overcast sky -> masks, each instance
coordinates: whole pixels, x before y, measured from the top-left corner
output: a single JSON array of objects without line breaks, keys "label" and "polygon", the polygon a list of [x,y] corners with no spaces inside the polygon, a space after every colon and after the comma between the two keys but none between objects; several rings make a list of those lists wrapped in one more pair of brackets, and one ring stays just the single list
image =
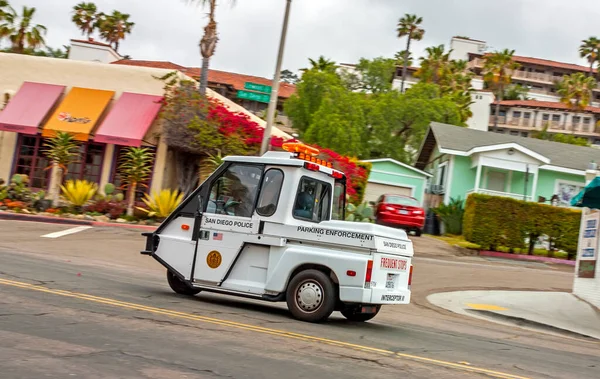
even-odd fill
[{"label": "overcast sky", "polygon": [[[283,68],[296,70],[307,66],[307,59],[323,55],[339,63],[353,63],[362,57],[391,56],[405,46],[405,40],[396,39],[396,26],[399,18],[406,13],[414,13],[423,17],[423,26],[426,31],[424,40],[415,44],[413,54],[419,57],[427,46],[442,44],[448,46],[451,36],[460,35],[486,41],[491,49],[515,48],[517,55],[532,56],[586,65],[578,56],[577,50],[581,40],[592,35],[600,36],[600,6],[597,0],[316,0],[293,0]],[[121,44],[120,53],[129,55],[134,59],[171,61],[185,66],[200,66],[198,43],[206,23],[205,10],[186,4],[184,0],[95,0],[99,9],[107,13],[114,9],[131,14],[131,18],[136,24],[131,35]],[[285,0],[238,0],[234,7],[229,0],[218,0],[217,18],[220,40],[210,68],[269,77],[273,75],[285,4]],[[35,21],[48,27],[47,43],[53,47],[65,46],[71,38],[82,38],[71,20],[71,10],[78,0],[9,0],[14,7],[33,6],[38,8]]]}]

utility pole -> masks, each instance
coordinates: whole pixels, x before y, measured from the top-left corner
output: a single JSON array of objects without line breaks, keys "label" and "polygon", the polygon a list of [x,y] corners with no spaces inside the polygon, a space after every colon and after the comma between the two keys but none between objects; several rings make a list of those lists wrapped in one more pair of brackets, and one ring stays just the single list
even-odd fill
[{"label": "utility pole", "polygon": [[285,43],[291,5],[292,0],[286,0],[286,5],[284,18],[278,54],[275,74],[273,79],[271,95],[267,113],[267,119],[260,151],[261,156],[269,150],[271,137],[271,133],[278,101],[278,93],[280,81],[282,61],[283,59]]}]

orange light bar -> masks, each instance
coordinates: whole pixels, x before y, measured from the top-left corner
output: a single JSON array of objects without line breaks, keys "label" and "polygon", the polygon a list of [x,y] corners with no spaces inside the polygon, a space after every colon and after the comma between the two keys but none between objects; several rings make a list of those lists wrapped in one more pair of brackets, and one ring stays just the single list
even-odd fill
[{"label": "orange light bar", "polygon": [[321,152],[319,150],[310,146],[305,145],[305,144],[293,142],[288,142],[290,143],[284,143],[282,146],[283,150],[290,152],[304,153],[304,154],[316,156]]}]

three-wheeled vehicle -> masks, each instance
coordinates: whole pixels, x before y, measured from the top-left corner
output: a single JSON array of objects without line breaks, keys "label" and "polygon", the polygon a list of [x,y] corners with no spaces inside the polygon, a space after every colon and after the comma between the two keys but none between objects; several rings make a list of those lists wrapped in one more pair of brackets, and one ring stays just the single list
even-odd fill
[{"label": "three-wheeled vehicle", "polygon": [[147,238],[144,254],[151,256],[167,268],[167,281],[175,293],[191,295],[206,291],[278,302],[286,301],[292,316],[303,321],[318,322],[326,319],[335,311],[339,311],[350,321],[367,321],[374,317],[383,305],[409,304],[411,292],[413,246],[405,231],[369,223],[344,221],[346,204],[346,177],[329,163],[316,158],[318,150],[299,143],[284,144],[284,152],[268,152],[259,157],[229,156],[154,232],[142,234]]}]

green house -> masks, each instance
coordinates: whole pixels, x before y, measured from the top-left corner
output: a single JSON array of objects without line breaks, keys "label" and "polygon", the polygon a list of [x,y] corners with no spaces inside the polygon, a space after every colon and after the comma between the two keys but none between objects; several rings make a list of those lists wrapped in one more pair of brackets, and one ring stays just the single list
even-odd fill
[{"label": "green house", "polygon": [[491,195],[510,197],[522,200],[551,203],[561,206],[570,206],[570,200],[584,187],[586,171],[600,160],[600,149],[560,143],[536,139],[476,130],[432,122],[418,154],[415,167],[432,175],[428,188],[428,193],[442,196],[444,203],[448,203],[451,198],[460,198],[464,200],[471,193],[481,193]]},{"label": "green house", "polygon": [[388,194],[394,194],[410,196],[417,200],[423,206],[428,180],[432,175],[416,168],[390,158],[381,158],[383,159],[366,160],[363,162],[369,162],[372,166],[365,193],[364,201],[376,201],[381,195]]}]

